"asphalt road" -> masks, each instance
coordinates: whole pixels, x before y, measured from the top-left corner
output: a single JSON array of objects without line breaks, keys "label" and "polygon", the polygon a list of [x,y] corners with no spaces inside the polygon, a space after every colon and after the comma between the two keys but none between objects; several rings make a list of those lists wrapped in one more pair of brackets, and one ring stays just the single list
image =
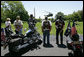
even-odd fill
[{"label": "asphalt road", "polygon": [[[64,45],[63,46],[59,45],[59,47],[56,43],[56,40],[54,35],[51,35],[50,37],[50,41],[51,45],[49,46],[43,47],[43,43],[39,46],[40,48],[41,49],[37,48],[33,48],[26,50],[28,49],[25,50],[15,54],[16,53],[12,54],[8,51],[8,46],[4,51],[2,47],[1,48],[1,56],[68,56],[68,53],[69,51],[66,46],[66,39],[65,35],[63,41]],[[83,37],[82,35],[81,37]]]}]

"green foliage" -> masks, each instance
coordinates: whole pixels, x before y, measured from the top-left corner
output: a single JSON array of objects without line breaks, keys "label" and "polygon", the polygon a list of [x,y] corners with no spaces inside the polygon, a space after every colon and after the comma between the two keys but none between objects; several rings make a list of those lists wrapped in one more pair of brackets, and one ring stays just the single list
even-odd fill
[{"label": "green foliage", "polygon": [[60,17],[58,16],[62,16],[63,21],[64,20],[68,20],[73,21],[74,20],[79,21],[83,21],[83,10],[79,10],[76,12],[71,13],[73,14],[64,15],[64,13],[60,12],[58,12],[55,16],[56,20],[57,19]]},{"label": "green foliage", "polygon": [[41,18],[37,19],[36,18],[37,22],[41,22]]},{"label": "green foliage", "polygon": [[[80,25],[76,25],[76,27],[78,34],[83,34],[83,22],[77,22],[79,23],[76,23]],[[43,33],[42,32],[41,25],[42,23],[41,22],[37,22],[36,27],[37,27],[37,31],[42,35]],[[52,35],[56,35],[56,32],[55,23],[56,22],[52,23],[52,28],[50,34]],[[28,29],[28,26],[27,22],[24,21],[23,24],[23,33],[24,35]],[[68,24],[68,21],[65,21],[64,31],[63,31],[64,33],[66,29]],[[4,28],[5,26],[5,24],[3,23],[1,23],[1,28]],[[13,24],[12,25],[13,32],[15,29],[15,28]],[[24,32],[25,27],[27,30],[25,31]],[[72,27],[72,23],[71,21],[71,25]]]},{"label": "green foliage", "polygon": [[[6,18],[10,18],[12,23],[13,23],[16,18],[16,17],[18,14],[21,18],[21,20],[26,21],[30,18],[29,17],[28,13],[25,9],[21,1],[1,1],[1,22],[5,22]],[[62,16],[63,21],[64,20],[68,20],[72,21],[75,20],[79,21],[83,21],[83,9],[81,10],[76,11],[78,12],[73,12],[73,13],[68,15],[64,15],[64,13],[60,12],[59,12],[55,15],[55,19],[58,19],[60,15],[61,16]],[[36,20],[39,22],[41,22],[41,18],[39,16],[39,19]],[[49,19],[53,22],[56,20],[53,19]]]},{"label": "green foliage", "polygon": [[58,12],[55,17],[57,19],[60,17],[58,16],[62,16],[63,21],[64,19],[64,13],[60,12]]},{"label": "green foliage", "polygon": [[5,22],[6,18],[11,18],[11,22],[15,22],[13,21],[15,20],[17,15],[19,15],[21,18],[21,20],[26,21],[29,17],[28,12],[27,12],[22,4],[22,2],[18,1],[1,1],[1,18],[2,22]]},{"label": "green foliage", "polygon": [[55,22],[55,19],[53,18],[48,18],[48,20],[52,21],[50,22]]}]

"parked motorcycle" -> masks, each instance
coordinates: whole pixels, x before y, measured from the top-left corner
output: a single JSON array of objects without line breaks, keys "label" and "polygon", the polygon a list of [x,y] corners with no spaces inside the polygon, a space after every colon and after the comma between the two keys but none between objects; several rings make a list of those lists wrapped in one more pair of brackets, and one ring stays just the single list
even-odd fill
[{"label": "parked motorcycle", "polygon": [[7,41],[8,43],[11,38],[8,37],[14,33],[7,27],[5,28],[1,28],[1,44],[2,46],[6,44],[7,44]]},{"label": "parked motorcycle", "polygon": [[70,22],[69,20],[67,28],[64,34],[67,38],[67,41],[66,41],[68,49],[72,51],[70,53],[69,51],[69,56],[83,56],[83,39],[80,38],[78,33],[77,32],[75,25],[77,25],[75,21],[73,21],[73,24],[71,28]]},{"label": "parked motorcycle", "polygon": [[25,48],[28,47],[35,45],[37,45],[37,46],[41,44],[42,42],[42,40],[40,34],[37,32],[35,27],[32,28],[35,28],[31,30],[30,28],[28,31],[24,34],[26,35],[20,34],[15,34],[13,33],[8,29],[5,29],[5,32],[7,30],[6,35],[8,36],[6,38],[10,40],[6,42],[8,45],[9,52],[19,52],[20,50]]}]

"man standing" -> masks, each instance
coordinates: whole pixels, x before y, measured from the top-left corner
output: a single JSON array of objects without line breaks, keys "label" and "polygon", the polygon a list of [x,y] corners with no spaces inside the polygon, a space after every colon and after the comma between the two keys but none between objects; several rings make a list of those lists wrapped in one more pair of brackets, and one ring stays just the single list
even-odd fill
[{"label": "man standing", "polygon": [[60,33],[60,40],[62,45],[63,43],[63,29],[65,24],[63,20],[62,21],[62,16],[59,16],[59,20],[58,18],[55,23],[56,29],[56,43],[58,46],[59,42],[59,41],[58,37]]},{"label": "man standing", "polygon": [[12,19],[8,18],[7,19],[5,23],[5,27],[6,25],[5,30],[6,36],[10,35],[9,34],[8,31],[9,29],[12,33],[13,31],[11,25],[11,21],[10,20]]},{"label": "man standing", "polygon": [[8,17],[5,23],[6,28],[10,29],[11,30],[12,30],[11,27],[10,17],[9,19]]},{"label": "man standing", "polygon": [[31,14],[29,19],[28,20],[29,29],[33,29],[33,25],[35,28],[36,21],[33,17],[33,15]]},{"label": "man standing", "polygon": [[15,21],[14,22],[15,30],[16,34],[22,34],[23,23],[22,22],[20,19],[20,16],[17,16]]},{"label": "man standing", "polygon": [[50,37],[51,26],[51,24],[52,26],[51,21],[50,22],[46,16],[45,19],[42,23],[42,27],[43,37],[43,46],[45,46],[46,42],[45,44],[46,38],[47,35],[47,44],[51,44],[50,43],[49,39]]}]

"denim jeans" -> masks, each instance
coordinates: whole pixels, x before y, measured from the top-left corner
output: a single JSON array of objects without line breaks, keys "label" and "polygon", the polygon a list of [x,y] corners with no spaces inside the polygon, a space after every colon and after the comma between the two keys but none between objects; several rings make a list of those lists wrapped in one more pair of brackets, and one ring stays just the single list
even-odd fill
[{"label": "denim jeans", "polygon": [[22,34],[22,29],[20,29],[19,34]]},{"label": "denim jeans", "polygon": [[59,44],[59,39],[58,38],[60,33],[60,41],[62,45],[63,43],[63,30],[60,32],[61,29],[56,29],[56,43]]},{"label": "denim jeans", "polygon": [[16,34],[22,34],[22,29],[20,29],[20,31],[15,30]]},{"label": "denim jeans", "polygon": [[43,44],[45,44],[46,38],[47,36],[47,44],[50,44],[50,40],[49,37],[50,39],[50,34],[49,30],[45,30],[43,33]]}]

